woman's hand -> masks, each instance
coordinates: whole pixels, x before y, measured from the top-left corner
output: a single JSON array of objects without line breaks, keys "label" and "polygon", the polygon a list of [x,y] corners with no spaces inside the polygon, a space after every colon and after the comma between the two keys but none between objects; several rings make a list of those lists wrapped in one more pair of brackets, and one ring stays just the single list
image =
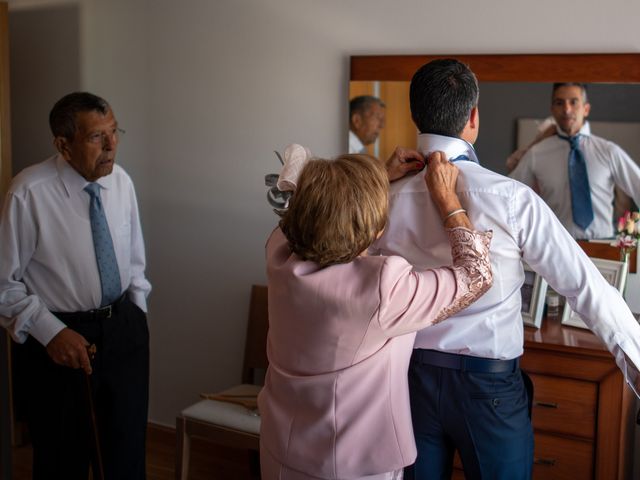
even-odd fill
[{"label": "woman's hand", "polygon": [[448,198],[457,197],[455,190],[456,183],[459,171],[457,167],[449,161],[444,153],[439,150],[430,154],[427,159],[428,165],[425,175],[425,181],[432,197],[436,203],[444,202]]},{"label": "woman's hand", "polygon": [[460,202],[455,190],[459,169],[448,160],[444,152],[437,151],[430,154],[427,159],[428,165],[425,176],[425,181],[428,188],[429,192],[439,211],[445,227],[450,228],[461,226],[472,229],[471,224]]},{"label": "woman's hand", "polygon": [[386,163],[386,168],[390,182],[401,178],[411,172],[416,172],[424,168],[424,157],[417,151],[403,147],[397,146],[392,154]]}]

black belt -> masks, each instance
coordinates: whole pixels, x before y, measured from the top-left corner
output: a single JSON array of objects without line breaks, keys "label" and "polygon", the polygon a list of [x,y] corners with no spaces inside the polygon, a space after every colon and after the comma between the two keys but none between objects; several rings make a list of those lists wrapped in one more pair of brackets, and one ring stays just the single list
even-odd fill
[{"label": "black belt", "polygon": [[125,292],[121,297],[111,304],[92,310],[81,312],[52,312],[54,316],[55,316],[62,320],[67,319],[72,319],[80,321],[92,321],[111,318],[113,314],[118,312],[119,308],[123,305],[125,301],[128,301],[128,297]]},{"label": "black belt", "polygon": [[500,373],[513,372],[517,370],[519,366],[519,359],[503,360],[469,356],[424,349],[414,349],[411,360],[413,362],[445,368],[466,371],[484,373]]}]

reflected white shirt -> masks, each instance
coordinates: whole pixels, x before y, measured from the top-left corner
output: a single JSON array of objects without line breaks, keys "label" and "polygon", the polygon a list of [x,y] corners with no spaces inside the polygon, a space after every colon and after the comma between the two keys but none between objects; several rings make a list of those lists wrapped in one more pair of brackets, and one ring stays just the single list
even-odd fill
[{"label": "reflected white shirt", "polygon": [[586,121],[580,132],[580,148],[583,153],[587,167],[594,215],[594,220],[585,231],[573,223],[568,174],[568,157],[570,149],[569,142],[560,138],[556,135],[547,138],[531,147],[525,154],[509,176],[530,186],[537,185],[540,190],[540,195],[575,239],[609,238],[615,235],[614,223],[614,189],[616,185],[640,205],[640,167],[631,159],[627,153],[614,143],[591,134],[589,125]]},{"label": "reflected white shirt", "polygon": [[349,154],[357,154],[366,153],[366,148],[354,132],[350,130],[349,133]]},{"label": "reflected white shirt", "polygon": [[[618,365],[639,391],[637,371],[633,365],[640,365],[640,328],[619,292],[607,282],[539,196],[523,184],[486,169],[472,161],[457,161],[460,170],[456,191],[476,230],[493,230],[493,238],[490,250],[494,281],[492,288],[475,303],[449,320],[418,332],[415,347],[496,359],[513,359],[523,354],[523,322],[521,316],[521,287],[524,281],[523,260],[546,279],[555,290],[567,297],[569,303],[613,354]],[[423,175],[419,174],[391,184],[389,221],[383,235],[372,247],[372,253],[401,255],[418,268],[431,268],[451,263],[450,249],[439,214],[427,190]],[[460,139],[428,134],[419,136],[418,149],[425,155],[436,150],[443,150],[449,158],[455,158],[466,150],[470,158],[475,156],[472,146]],[[625,353],[632,362],[626,363]]]},{"label": "reflected white shirt", "polygon": [[[29,334],[45,346],[65,325],[50,312],[72,312],[85,311],[99,307],[101,300],[101,287],[89,220],[89,195],[82,189],[89,183],[60,156],[56,155],[23,171],[14,178],[4,202],[0,224],[0,324],[7,328],[15,341],[24,342]],[[134,303],[146,312],[146,298],[152,288],[145,277],[145,255],[135,191],[130,178],[121,167],[115,165],[112,173],[95,181],[101,186],[101,196],[115,250],[123,289]]]}]

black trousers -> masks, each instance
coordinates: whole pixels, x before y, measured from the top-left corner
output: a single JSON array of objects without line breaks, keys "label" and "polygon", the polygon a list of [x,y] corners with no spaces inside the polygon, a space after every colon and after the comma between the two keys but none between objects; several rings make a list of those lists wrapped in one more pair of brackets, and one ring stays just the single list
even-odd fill
[{"label": "black trousers", "polygon": [[[145,479],[145,449],[148,403],[149,351],[149,335],[145,313],[125,296],[115,304],[110,318],[86,313],[65,313],[54,314],[69,327],[84,336],[90,344],[96,344],[97,350],[89,382],[96,414],[105,478],[114,480]],[[17,347],[17,366],[21,389],[20,395],[33,446],[33,479],[64,480],[87,480],[90,463],[96,459],[89,407],[87,379],[83,371],[60,366],[53,362],[41,344],[29,336],[25,344]]]}]

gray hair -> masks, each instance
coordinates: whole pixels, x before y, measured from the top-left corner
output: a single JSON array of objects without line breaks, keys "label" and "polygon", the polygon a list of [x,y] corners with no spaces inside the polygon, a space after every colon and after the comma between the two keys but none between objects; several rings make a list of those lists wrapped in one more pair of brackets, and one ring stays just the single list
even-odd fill
[{"label": "gray hair", "polygon": [[349,119],[351,119],[354,114],[363,114],[367,112],[372,106],[376,104],[384,108],[386,107],[385,103],[377,97],[369,95],[364,95],[360,96],[357,96],[351,99],[349,105]]},{"label": "gray hair", "polygon": [[583,83],[575,82],[557,82],[553,84],[552,95],[552,101],[554,93],[555,95],[556,90],[562,87],[568,87],[575,86],[580,88],[582,92],[583,98],[583,103],[588,103],[587,84]]}]

